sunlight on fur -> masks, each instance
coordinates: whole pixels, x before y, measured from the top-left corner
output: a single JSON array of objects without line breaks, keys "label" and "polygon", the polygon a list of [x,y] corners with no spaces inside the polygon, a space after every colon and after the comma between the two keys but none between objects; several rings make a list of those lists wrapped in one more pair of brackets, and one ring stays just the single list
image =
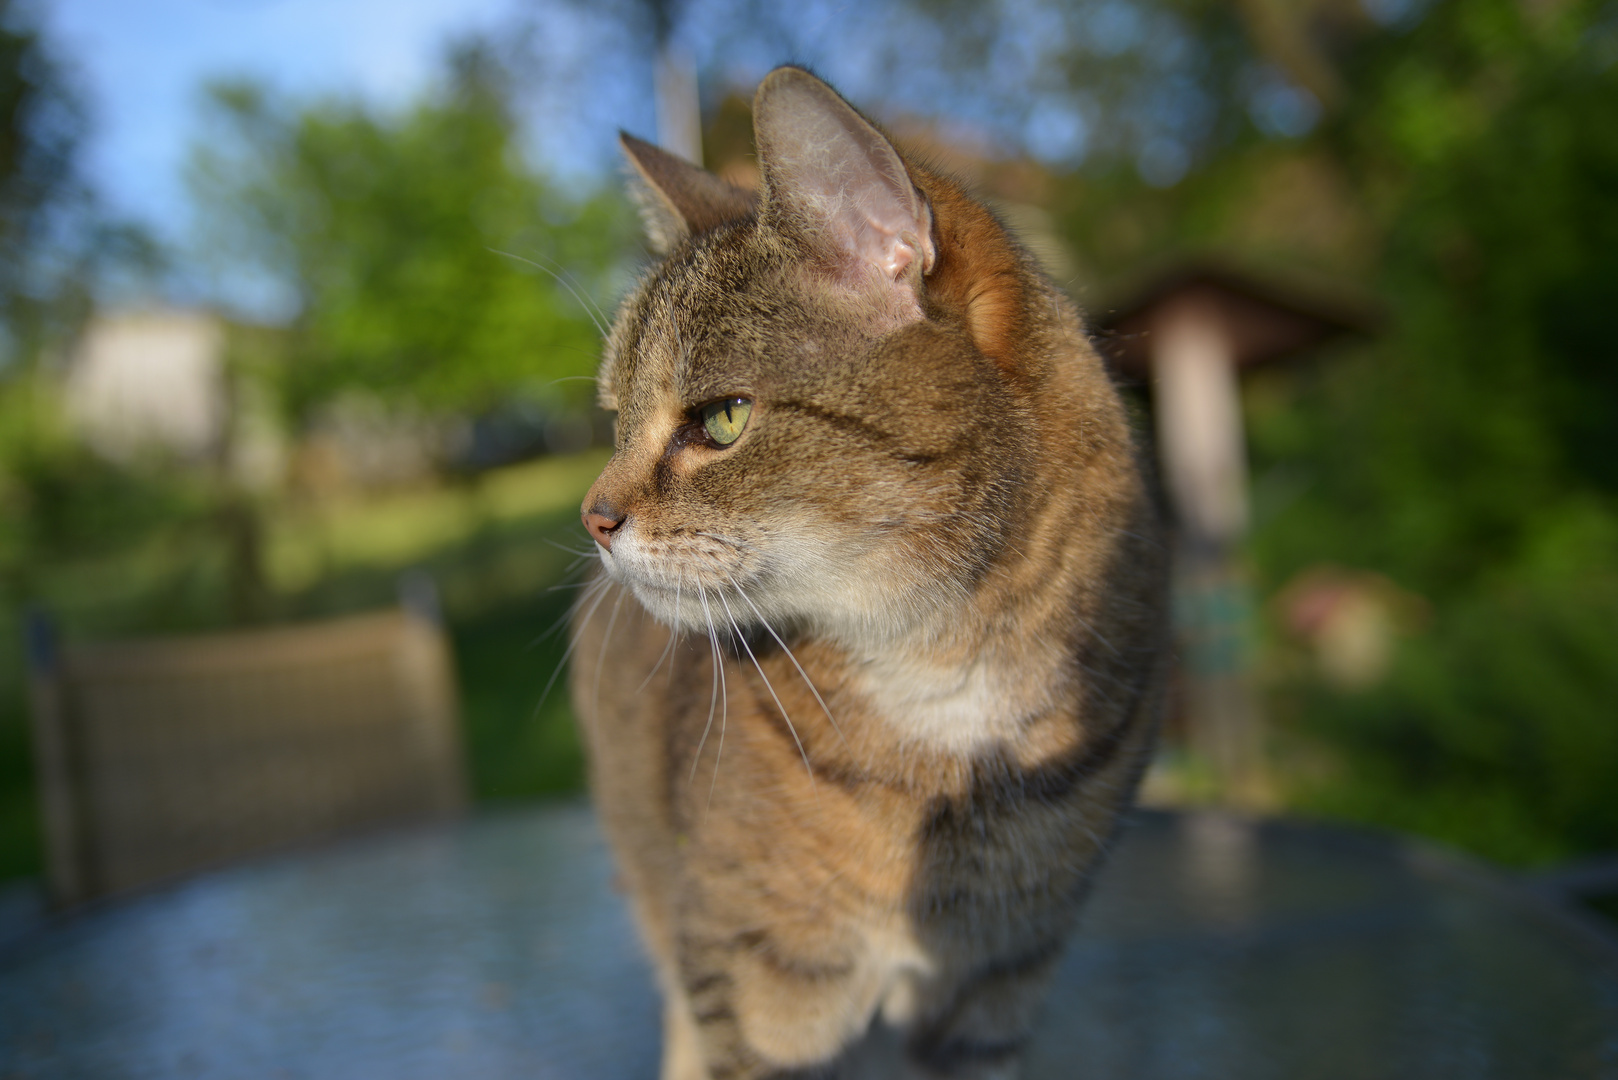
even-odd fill
[{"label": "sunlight on fur", "polygon": [[1073,307],[989,213],[956,183],[912,161],[824,83],[799,68],[779,68],[760,85],[753,110],[763,190],[749,193],[630,136],[623,137],[648,235],[658,255],[613,319],[599,376],[600,402],[617,412],[615,452],[581,507],[600,562],[574,608],[570,682],[589,756],[593,794],[665,997],[664,1080],[790,1075],[1012,1077],[1048,977],[1152,749],[1164,677],[1164,558],[1123,409]]}]

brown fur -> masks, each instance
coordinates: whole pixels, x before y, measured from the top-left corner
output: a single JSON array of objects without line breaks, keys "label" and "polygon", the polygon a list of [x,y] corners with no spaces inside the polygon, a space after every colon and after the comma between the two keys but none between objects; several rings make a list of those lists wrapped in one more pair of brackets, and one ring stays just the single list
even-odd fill
[{"label": "brown fur", "polygon": [[[762,209],[704,229],[670,227],[671,250],[622,306],[602,369],[603,400],[619,412],[617,450],[584,505],[617,520],[605,575],[581,607],[572,682],[598,806],[666,998],[664,1080],[800,1075],[1012,1076],[1048,975],[1153,743],[1164,633],[1161,556],[1122,408],[1073,310],[985,209],[953,182],[908,162],[904,166],[931,215],[930,246],[907,234],[917,259],[893,281],[840,278],[823,235],[780,209],[791,174],[765,149]],[[718,449],[693,436],[692,409],[733,394],[753,400],[753,416],[734,445]],[[678,169],[654,163],[665,184],[653,213],[681,212]],[[825,87],[790,69],[759,92],[819,94]],[[871,1027],[879,1012],[902,1035],[896,1040]]]}]

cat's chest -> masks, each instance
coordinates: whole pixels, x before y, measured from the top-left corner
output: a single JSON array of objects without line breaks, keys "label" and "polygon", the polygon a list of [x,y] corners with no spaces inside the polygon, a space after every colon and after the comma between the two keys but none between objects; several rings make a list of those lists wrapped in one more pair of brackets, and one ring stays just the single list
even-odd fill
[{"label": "cat's chest", "polygon": [[1016,743],[1030,720],[1056,706],[1054,663],[1037,651],[1010,661],[1004,650],[953,656],[896,650],[871,656],[855,667],[849,685],[864,701],[866,714],[888,727],[901,742],[953,757],[970,758],[992,747]]}]

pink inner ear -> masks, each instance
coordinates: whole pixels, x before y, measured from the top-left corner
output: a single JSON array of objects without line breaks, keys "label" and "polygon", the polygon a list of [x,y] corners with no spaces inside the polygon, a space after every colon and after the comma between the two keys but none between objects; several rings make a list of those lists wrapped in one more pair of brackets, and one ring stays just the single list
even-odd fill
[{"label": "pink inner ear", "polygon": [[913,228],[905,228],[906,222],[897,229],[873,215],[867,215],[864,231],[868,245],[860,254],[885,274],[890,281],[897,281],[916,260],[919,254],[923,256],[923,273],[931,267],[930,221],[919,222],[930,241],[924,245]]},{"label": "pink inner ear", "polygon": [[[760,89],[755,108],[756,135],[768,185],[768,203],[787,212],[779,218],[801,229],[811,243],[819,243],[838,264],[839,277],[864,283],[879,274],[888,283],[899,283],[919,259],[923,273],[934,263],[930,212],[894,147],[828,87],[803,71],[784,69],[773,73]],[[906,279],[901,286],[914,299],[913,286]]]}]

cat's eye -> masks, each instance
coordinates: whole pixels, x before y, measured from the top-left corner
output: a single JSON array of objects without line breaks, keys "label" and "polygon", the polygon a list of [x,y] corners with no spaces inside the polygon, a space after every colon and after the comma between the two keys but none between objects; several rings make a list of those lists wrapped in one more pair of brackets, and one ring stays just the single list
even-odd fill
[{"label": "cat's eye", "polygon": [[740,436],[746,424],[753,404],[746,398],[731,397],[702,407],[699,414],[704,428],[709,437],[719,446],[728,446]]}]

